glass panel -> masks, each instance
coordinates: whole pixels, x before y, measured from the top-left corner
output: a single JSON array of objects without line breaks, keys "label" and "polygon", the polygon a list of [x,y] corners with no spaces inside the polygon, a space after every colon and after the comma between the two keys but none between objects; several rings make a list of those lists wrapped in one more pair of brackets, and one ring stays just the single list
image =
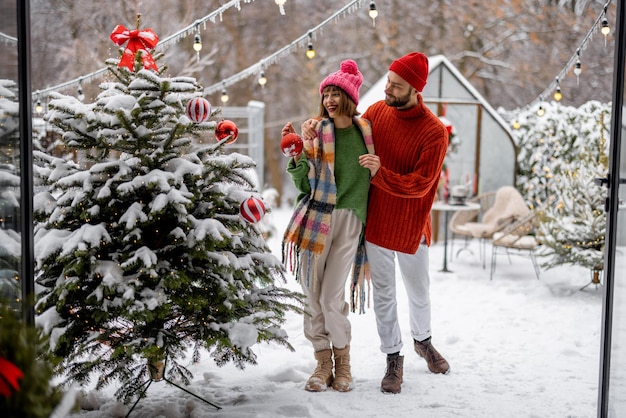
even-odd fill
[{"label": "glass panel", "polygon": [[17,35],[16,2],[12,1],[0,0],[0,58],[0,115],[0,298],[7,299],[16,305],[20,299],[21,287],[17,279],[20,266],[20,256],[21,252],[19,222],[20,181],[19,172],[19,115],[18,92],[18,60]]},{"label": "glass panel", "polygon": [[[614,287],[611,338],[611,346],[609,380],[609,388],[608,409],[610,417],[624,416],[626,412],[626,284],[626,184],[621,184],[619,190],[620,207],[618,212],[617,229],[617,249],[615,254]],[[626,148],[624,144],[626,137],[626,130],[622,129],[622,145],[620,153],[620,179],[626,179]]]}]

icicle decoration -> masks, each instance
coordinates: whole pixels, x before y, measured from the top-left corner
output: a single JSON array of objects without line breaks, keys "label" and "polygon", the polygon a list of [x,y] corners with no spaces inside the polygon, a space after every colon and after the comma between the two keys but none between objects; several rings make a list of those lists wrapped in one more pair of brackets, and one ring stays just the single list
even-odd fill
[{"label": "icicle decoration", "polygon": [[281,15],[285,15],[285,11],[284,6],[286,2],[286,0],[275,0],[275,3],[279,6],[279,10]]},{"label": "icicle decoration", "polygon": [[17,44],[18,42],[17,38],[10,36],[2,32],[0,32],[0,40],[1,40],[8,44]]},{"label": "icicle decoration", "polygon": [[204,90],[203,95],[210,95],[251,76],[257,75],[264,69],[272,65],[280,62],[282,58],[291,53],[297,49],[304,48],[308,45],[309,33],[313,35],[322,30],[324,26],[330,23],[335,23],[356,11],[361,7],[364,0],[353,0],[334,13],[326,19],[314,27],[304,32],[301,36],[279,50],[261,60],[236,74],[213,85],[209,86]]},{"label": "icicle decoration", "polygon": [[[249,4],[255,0],[231,0],[209,14],[195,21],[195,22],[181,30],[161,40],[154,50],[162,51],[167,48],[170,43],[177,43],[189,36],[195,34],[197,26],[202,23],[206,29],[206,22],[210,21],[214,23],[217,16],[222,20],[222,14],[227,10],[234,7],[241,11],[241,3]],[[60,91],[75,85],[81,80],[87,82],[103,76],[109,70],[105,67],[86,75],[81,76],[75,79],[44,89],[37,91],[41,96],[52,91]]]},{"label": "icicle decoration", "polygon": [[[561,71],[555,78],[556,79],[562,80],[573,67],[573,71],[577,79],[577,84],[579,84],[579,76],[582,71],[580,59],[580,52],[588,46],[588,42],[592,39],[594,33],[596,33],[599,27],[601,27],[603,21],[606,17],[606,11],[612,0],[608,0],[603,7],[603,11],[599,14],[594,23],[587,33],[580,45],[577,49],[575,54],[573,55]],[[545,96],[555,89],[557,84],[554,80],[538,97]],[[537,103],[538,99],[534,99],[530,104],[531,106]],[[606,35],[605,40],[606,42]]]}]

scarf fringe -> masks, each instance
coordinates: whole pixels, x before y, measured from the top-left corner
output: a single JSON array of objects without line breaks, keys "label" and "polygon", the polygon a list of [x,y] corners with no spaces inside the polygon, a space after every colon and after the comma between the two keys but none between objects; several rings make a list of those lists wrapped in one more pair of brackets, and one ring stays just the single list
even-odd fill
[{"label": "scarf fringe", "polygon": [[364,239],[362,235],[358,248],[353,267],[353,274],[351,286],[351,292],[350,299],[351,311],[355,313],[358,308],[359,315],[365,313],[365,306],[370,307],[370,299],[371,279],[370,268],[365,248]]},{"label": "scarf fringe", "polygon": [[[282,264],[288,271],[294,275],[296,282],[302,283],[302,279],[304,278],[304,284],[308,287],[310,286],[311,278],[312,276],[314,279],[314,286],[317,282],[316,278],[317,276],[317,256],[310,251],[303,250],[294,243],[283,241],[282,248]],[[302,265],[302,260],[303,256],[306,260],[305,266]]]}]

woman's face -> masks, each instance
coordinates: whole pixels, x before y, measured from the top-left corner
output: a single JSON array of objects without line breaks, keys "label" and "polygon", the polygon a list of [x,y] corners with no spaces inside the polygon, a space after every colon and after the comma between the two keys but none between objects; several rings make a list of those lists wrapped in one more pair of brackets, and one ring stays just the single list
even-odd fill
[{"label": "woman's face", "polygon": [[343,115],[340,112],[343,96],[338,88],[333,86],[329,86],[324,89],[322,95],[322,103],[324,107],[328,113],[330,118],[335,118]]}]

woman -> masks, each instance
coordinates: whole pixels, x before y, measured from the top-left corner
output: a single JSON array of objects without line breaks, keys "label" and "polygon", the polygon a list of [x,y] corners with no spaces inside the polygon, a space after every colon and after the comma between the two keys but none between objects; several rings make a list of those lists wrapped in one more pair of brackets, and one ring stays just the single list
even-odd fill
[{"label": "woman", "polygon": [[[370,171],[359,164],[359,155],[375,152],[369,122],[357,117],[359,113],[356,109],[363,77],[353,59],[341,62],[340,70],[327,76],[320,84],[321,96],[317,137],[304,142],[304,153],[290,159],[287,170],[299,192],[297,206],[284,234],[283,247],[283,260],[291,260],[290,267],[300,282],[307,301],[304,318],[304,334],[313,346],[317,367],[305,385],[306,391],[321,392],[332,384],[333,389],[345,393],[353,388],[350,367],[350,353],[351,327],[348,318],[349,308],[345,295],[346,281],[353,263],[358,276],[365,258],[357,254],[366,218]],[[289,122],[282,130],[283,135],[296,131]]]}]

